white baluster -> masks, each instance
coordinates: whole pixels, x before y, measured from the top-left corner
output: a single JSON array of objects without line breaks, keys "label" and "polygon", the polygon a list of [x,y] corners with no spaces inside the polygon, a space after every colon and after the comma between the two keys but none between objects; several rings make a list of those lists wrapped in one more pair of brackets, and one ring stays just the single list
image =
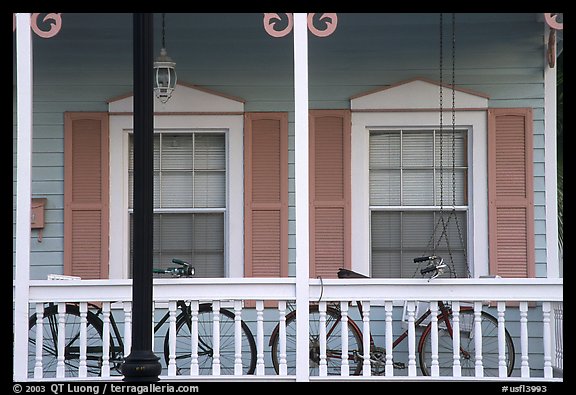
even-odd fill
[{"label": "white baluster", "polygon": [[173,301],[169,301],[169,355],[168,372],[168,376],[176,376],[176,337],[177,333],[176,320],[177,302],[172,300]]},{"label": "white baluster", "polygon": [[363,334],[363,347],[364,351],[363,370],[363,376],[371,376],[370,351],[370,301],[365,301],[363,302],[358,302],[362,304]]},{"label": "white baluster", "polygon": [[393,355],[393,322],[392,318],[393,309],[393,305],[392,301],[386,301],[385,303],[386,329],[385,327],[386,347],[386,357],[385,374],[388,378],[394,376]]},{"label": "white baluster", "polygon": [[132,302],[130,301],[123,302],[124,318],[124,346],[123,355],[128,356],[131,350],[132,336]]},{"label": "white baluster", "polygon": [[86,301],[79,304],[80,318],[80,339],[79,337],[80,345],[80,349],[79,372],[79,377],[83,378],[87,377],[87,312],[88,310]]},{"label": "white baluster", "polygon": [[319,372],[319,376],[323,377],[327,376],[326,346],[326,301],[319,301],[319,341],[320,351]]},{"label": "white baluster", "polygon": [[482,302],[474,302],[474,329],[475,351],[475,377],[484,377],[482,355],[482,328],[481,324]]},{"label": "white baluster", "polygon": [[341,376],[348,377],[349,375],[349,360],[348,356],[349,352],[349,344],[348,315],[348,309],[349,305],[348,301],[340,301],[341,309],[341,339],[342,347],[341,370]]},{"label": "white baluster", "polygon": [[409,351],[408,364],[408,375],[412,377],[416,376],[416,357],[415,352],[416,352],[415,329],[415,301],[407,301],[408,335],[408,347]]},{"label": "white baluster", "polygon": [[560,369],[563,369],[563,302],[555,302],[553,306],[554,327],[555,341],[554,354],[555,366]]},{"label": "white baluster", "polygon": [[498,317],[498,341],[499,363],[499,377],[507,377],[506,350],[506,345],[505,322],[505,314],[506,306],[505,302],[500,301],[497,305]]},{"label": "white baluster", "polygon": [[235,300],[234,303],[234,334],[235,354],[234,371],[234,375],[239,376],[243,375],[242,358],[242,325],[241,327],[242,320],[242,300]]},{"label": "white baluster", "polygon": [[544,354],[544,378],[552,378],[553,376],[552,362],[551,343],[551,325],[550,321],[551,303],[549,302],[543,302],[542,306],[543,316],[543,332]]},{"label": "white baluster", "polygon": [[102,306],[103,316],[103,334],[102,332],[103,340],[103,349],[102,362],[101,377],[110,377],[110,362],[109,364],[110,355],[110,302],[103,302]]},{"label": "white baluster", "polygon": [[461,377],[460,347],[460,305],[458,301],[453,301],[451,307],[452,311],[452,315],[453,345],[453,377]]},{"label": "white baluster", "polygon": [[440,372],[439,373],[438,350],[438,305],[437,301],[430,301],[431,321],[431,331],[430,335],[431,343],[431,375],[434,377],[438,377]]},{"label": "white baluster", "polygon": [[34,374],[34,378],[42,378],[43,376],[42,351],[43,353],[43,325],[44,307],[43,303],[37,303],[36,306],[36,352]]},{"label": "white baluster", "polygon": [[212,373],[215,377],[220,375],[220,301],[213,301],[212,307],[213,309],[213,350]]},{"label": "white baluster", "polygon": [[264,302],[261,300],[256,301],[257,325],[257,354],[256,371],[256,375],[260,376],[265,374],[264,357],[264,318],[263,320]]},{"label": "white baluster", "polygon": [[521,377],[525,378],[530,377],[530,373],[528,351],[528,329],[527,325],[528,321],[527,319],[528,303],[524,301],[525,302],[520,302],[519,310],[520,310],[521,348]]},{"label": "white baluster", "polygon": [[191,316],[191,360],[190,373],[193,377],[199,375],[198,345],[198,322],[199,306],[199,302],[194,300],[190,302]]},{"label": "white baluster", "polygon": [[66,338],[65,333],[66,330],[65,325],[65,320],[66,304],[61,301],[58,305],[58,329],[57,352],[57,362],[56,377],[61,378],[65,377],[65,342]]},{"label": "white baluster", "polygon": [[286,301],[279,301],[278,307],[279,315],[279,348],[280,346],[279,355],[279,375],[283,376],[287,375],[287,366],[286,337]]}]

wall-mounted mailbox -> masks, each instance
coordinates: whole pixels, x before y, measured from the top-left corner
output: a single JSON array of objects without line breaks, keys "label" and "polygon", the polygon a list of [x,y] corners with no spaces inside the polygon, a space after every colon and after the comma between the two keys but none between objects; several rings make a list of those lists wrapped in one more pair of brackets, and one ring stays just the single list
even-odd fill
[{"label": "wall-mounted mailbox", "polygon": [[31,206],[31,225],[32,229],[44,228],[44,213],[47,200],[46,198],[33,198]]}]

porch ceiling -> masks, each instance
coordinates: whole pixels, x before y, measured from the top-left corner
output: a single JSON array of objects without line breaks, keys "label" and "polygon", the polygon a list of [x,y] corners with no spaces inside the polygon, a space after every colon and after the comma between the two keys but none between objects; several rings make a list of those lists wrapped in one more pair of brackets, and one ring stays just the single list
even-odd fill
[{"label": "porch ceiling", "polygon": [[[438,80],[439,26],[437,13],[407,14],[359,14],[339,13],[336,32],[325,39],[309,34],[310,97],[313,107],[342,107],[350,96],[416,76]],[[166,49],[176,63],[179,80],[202,86],[245,99],[248,111],[263,102],[276,103],[279,108],[293,100],[293,34],[280,38],[272,38],[263,29],[263,14],[257,13],[225,14],[166,14]],[[88,86],[98,87],[93,93],[101,101],[132,90],[132,14],[62,14],[62,30],[52,39],[43,39],[34,35],[34,84],[40,88],[36,91],[38,98],[58,86],[76,90]],[[539,28],[543,32],[541,14],[486,14],[457,14],[457,82],[472,89],[487,76],[514,81],[541,73],[544,62],[543,49],[543,36],[534,34]],[[446,68],[450,63],[451,19],[445,14],[445,44]],[[156,54],[161,44],[161,14],[155,14]],[[13,85],[16,79],[14,66]],[[15,67],[15,44],[13,62]]]}]

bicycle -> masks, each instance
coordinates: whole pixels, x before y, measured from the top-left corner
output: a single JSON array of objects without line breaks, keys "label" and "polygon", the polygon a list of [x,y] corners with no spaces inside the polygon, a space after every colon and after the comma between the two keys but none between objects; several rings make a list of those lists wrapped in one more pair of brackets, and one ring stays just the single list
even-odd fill
[{"label": "bicycle", "polygon": [[[327,304],[326,315],[326,358],[328,375],[340,375],[343,356],[341,342],[342,317],[340,304]],[[453,319],[451,305],[446,302],[438,302],[438,360],[440,373],[452,373],[453,353]],[[462,376],[475,376],[475,368],[474,311],[472,307],[462,306],[459,311],[461,371]],[[482,349],[484,372],[486,376],[498,376],[499,370],[498,337],[498,320],[489,313],[481,311],[482,336]],[[351,375],[362,375],[364,358],[363,341],[363,334],[359,326],[352,318],[348,316],[348,352],[347,357]],[[317,304],[311,304],[309,308],[309,343],[310,375],[318,375],[320,362],[320,312]],[[286,315],[286,355],[288,374],[295,374],[296,348],[296,309]],[[431,375],[431,334],[432,324],[428,323],[421,334],[417,350],[419,357],[420,369],[423,375],[427,376]],[[372,375],[385,375],[386,349],[376,345],[370,332],[370,362]],[[440,256],[416,257],[414,263],[429,262],[420,272],[424,276],[430,275],[429,281],[443,273],[446,266]],[[512,374],[515,361],[514,345],[510,334],[505,329],[505,359],[508,377]],[[271,335],[270,343],[274,368],[279,373],[279,324]],[[366,278],[368,277],[346,269],[339,269],[338,278]],[[416,319],[414,324],[417,328],[432,314],[429,308]],[[408,328],[394,340],[392,346],[393,350],[408,337]],[[406,369],[405,363],[392,361],[395,369]],[[356,306],[362,318],[362,303],[357,300]]]},{"label": "bicycle", "polygon": [[[86,363],[88,377],[100,376],[103,364],[103,334],[104,324],[102,307],[88,302],[88,310],[86,314]],[[64,358],[65,376],[77,376],[80,364],[80,338],[81,316],[79,303],[66,303],[64,312],[65,334]],[[55,377],[58,358],[58,334],[59,318],[58,305],[49,302],[43,311],[42,323],[43,333],[43,377]],[[179,375],[189,374],[191,361],[191,346],[192,310],[190,304],[180,299],[177,303],[178,314],[176,318],[176,370]],[[213,323],[212,303],[200,303],[197,314],[199,374],[205,374],[211,371],[213,355],[212,333]],[[234,312],[220,307],[220,374],[233,374],[235,353],[234,334]],[[124,357],[124,345],[119,327],[112,313],[110,316],[110,353],[108,361],[111,369],[120,372]],[[241,320],[242,356],[243,374],[253,374],[256,366],[256,345],[252,334],[245,322]],[[153,269],[154,273],[168,274],[174,277],[193,277],[196,271],[188,262],[173,258],[172,262],[180,266],[157,269]],[[33,313],[29,319],[29,375],[33,374],[36,357],[36,336],[37,314]],[[164,340],[163,351],[165,362],[168,367],[170,351],[170,336],[167,330]],[[170,315],[168,311],[154,327],[154,334],[169,320]]]}]

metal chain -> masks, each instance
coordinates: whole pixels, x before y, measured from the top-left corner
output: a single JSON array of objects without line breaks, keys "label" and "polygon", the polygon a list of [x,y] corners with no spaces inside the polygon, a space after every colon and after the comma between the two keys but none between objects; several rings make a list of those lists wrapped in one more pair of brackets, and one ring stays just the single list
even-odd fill
[{"label": "metal chain", "polygon": [[162,13],[162,48],[165,48],[165,13]]},{"label": "metal chain", "polygon": [[456,122],[455,85],[455,75],[456,31],[456,17],[454,12],[452,15],[452,88],[452,175],[453,197],[452,201],[453,207],[453,211],[458,234],[464,257],[464,262],[465,264],[467,277],[472,277],[468,263],[466,245],[463,239],[462,231],[460,225],[455,209],[456,203],[456,186],[455,167],[456,155],[455,126]]},{"label": "metal chain", "polygon": [[[455,91],[455,45],[456,41],[455,37],[455,13],[452,13],[452,59],[451,70],[452,104],[451,108],[452,122],[452,140],[451,144],[452,158],[451,168],[452,174],[452,208],[447,219],[445,218],[444,207],[444,182],[443,178],[444,166],[444,159],[443,155],[444,147],[443,96],[443,86],[444,80],[443,75],[444,69],[443,54],[444,56],[443,23],[443,14],[440,12],[440,30],[439,39],[440,47],[439,60],[440,78],[439,107],[440,117],[439,140],[439,167],[440,175],[439,179],[440,195],[440,217],[434,227],[432,237],[428,243],[427,250],[432,247],[433,254],[436,255],[436,250],[444,237],[450,260],[449,268],[451,277],[457,277],[454,262],[454,258],[448,236],[448,226],[453,216],[456,225],[460,243],[464,256],[464,260],[468,278],[471,274],[468,266],[466,249],[460,225],[456,211],[456,114]],[[437,238],[438,225],[442,224],[442,230],[440,236]]]},{"label": "metal chain", "polygon": [[[439,118],[440,126],[439,132],[440,146],[440,202],[441,212],[442,214],[443,202],[443,151],[442,147],[443,141],[443,13],[440,13],[440,19],[439,24],[440,28],[439,35],[439,79],[440,83],[439,100],[440,120]],[[437,226],[435,226],[433,232],[433,255],[436,255],[437,240],[436,233]]]}]

